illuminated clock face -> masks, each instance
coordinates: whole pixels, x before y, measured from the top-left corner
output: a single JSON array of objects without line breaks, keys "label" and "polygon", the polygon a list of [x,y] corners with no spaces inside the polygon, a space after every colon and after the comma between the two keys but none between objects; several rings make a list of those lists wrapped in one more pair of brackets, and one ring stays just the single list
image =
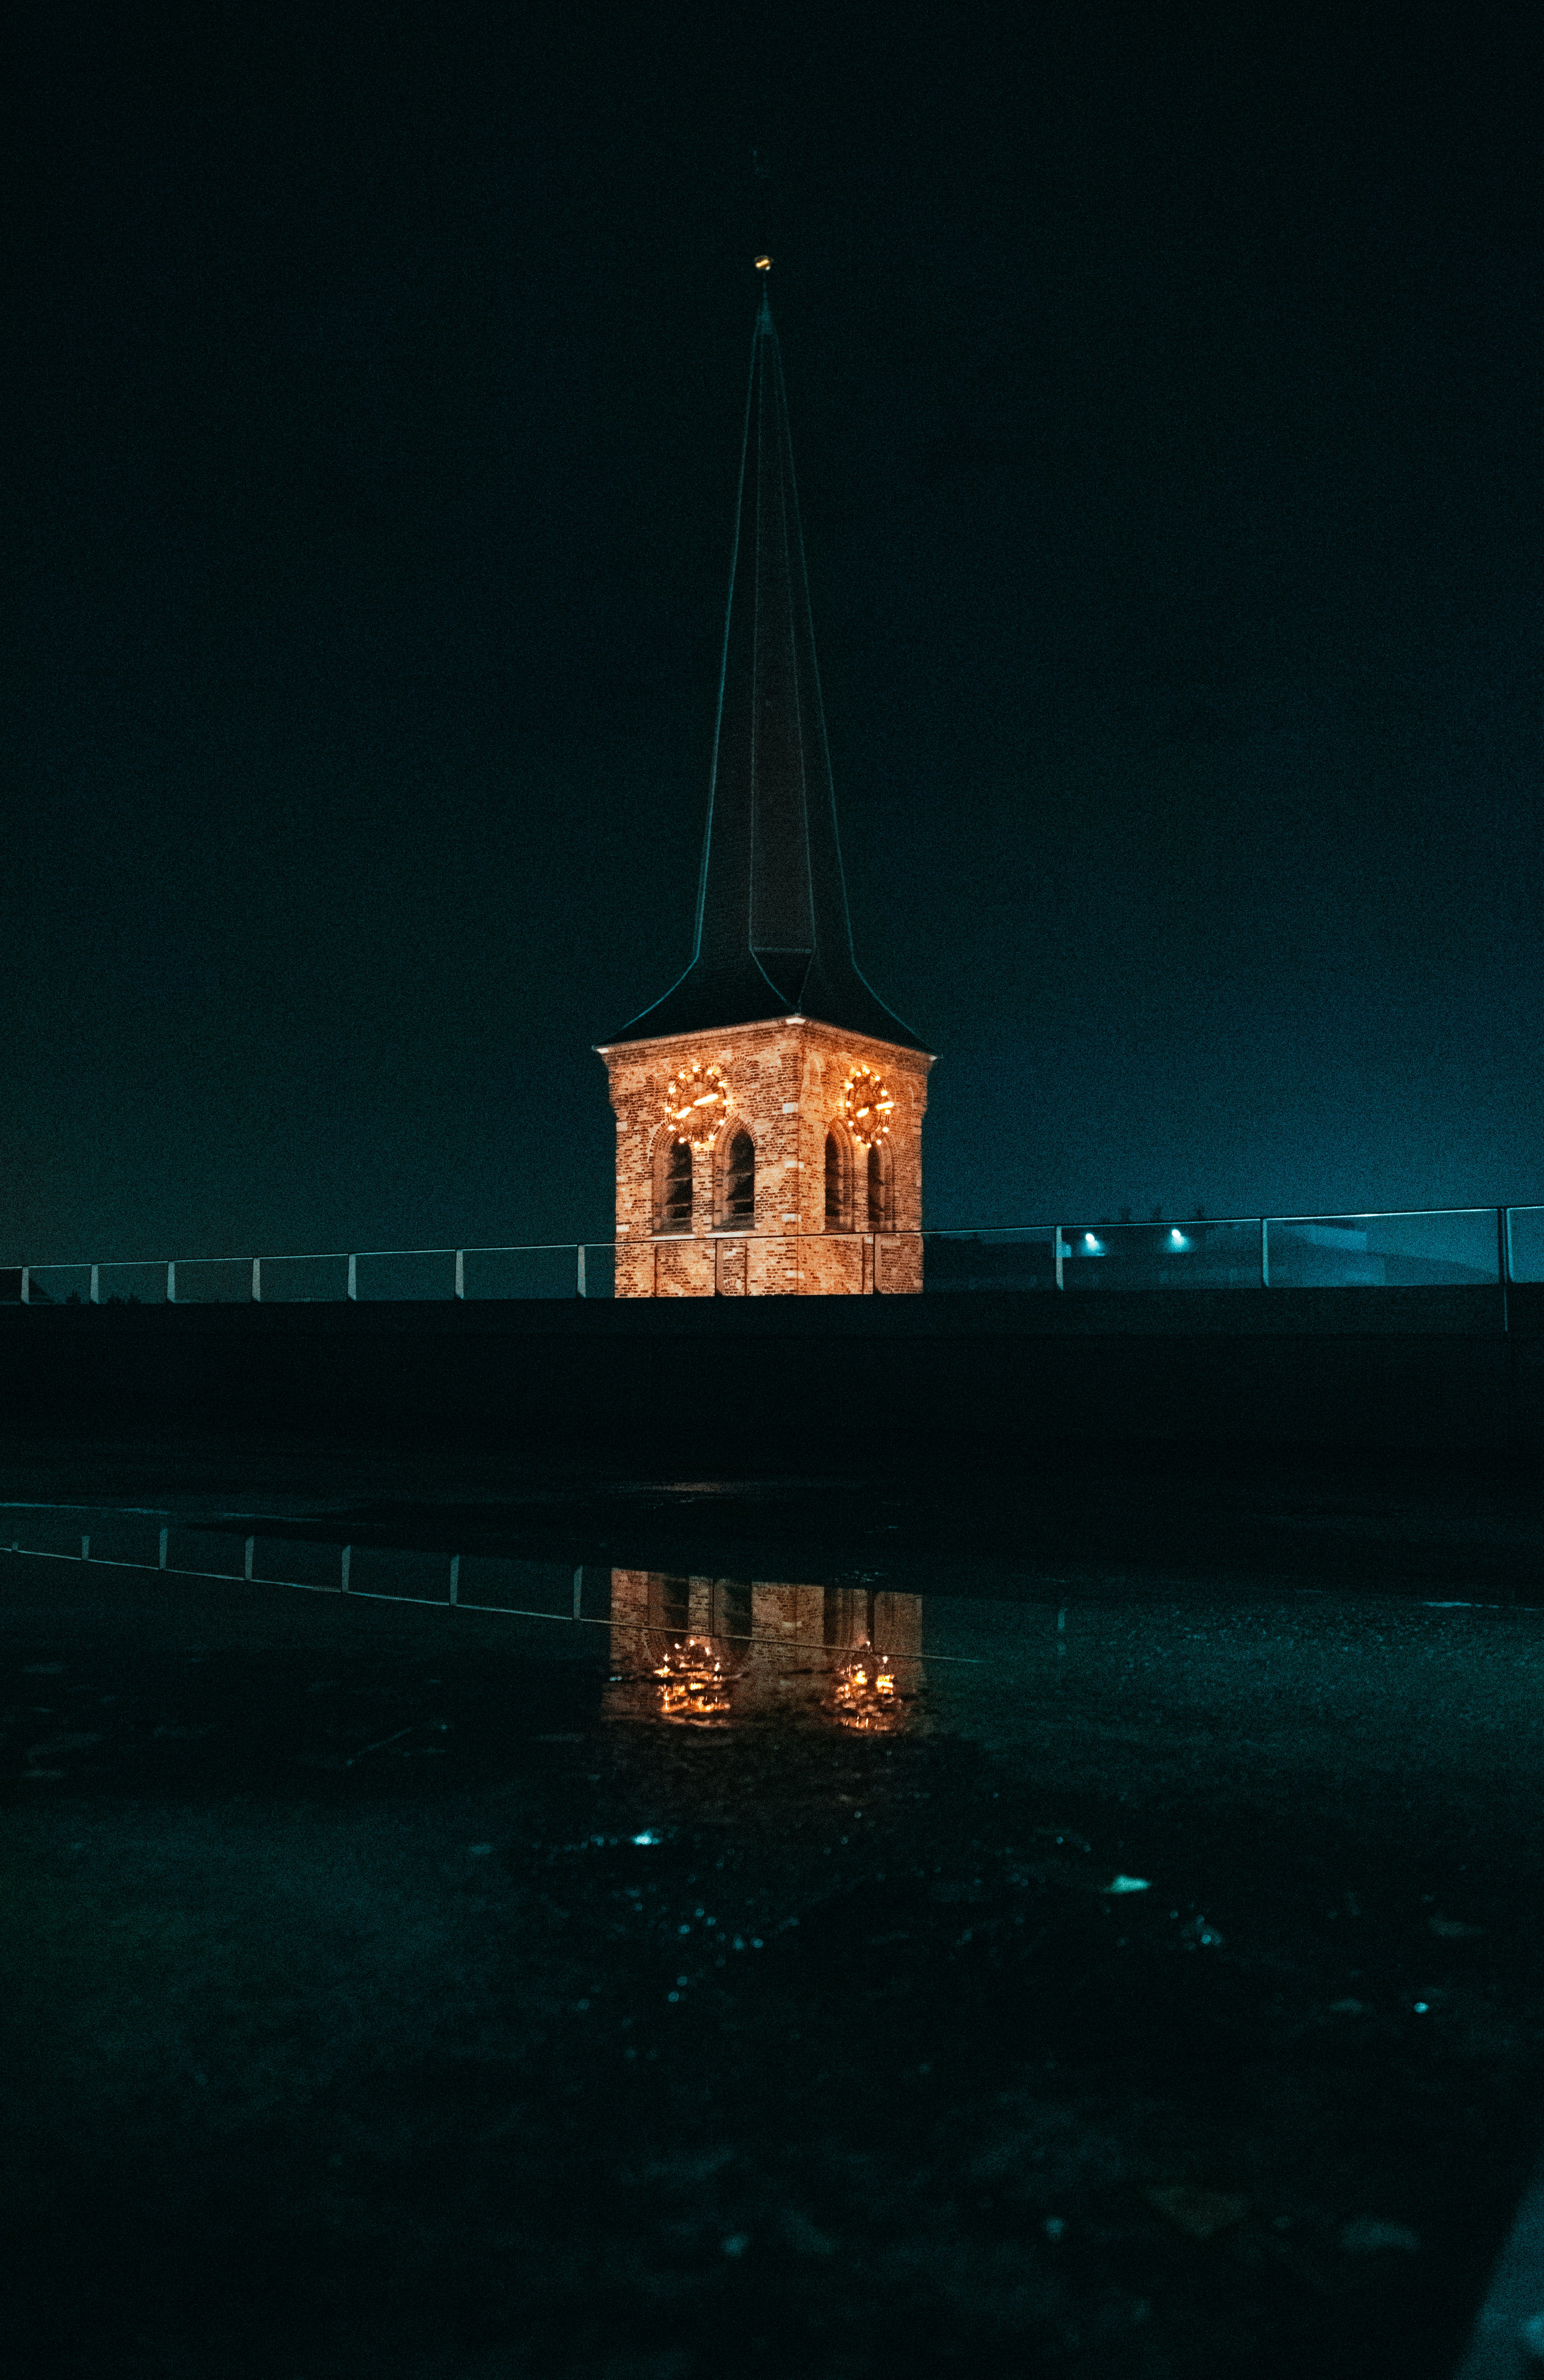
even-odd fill
[{"label": "illuminated clock face", "polygon": [[855,1069],[844,1087],[841,1116],[857,1143],[870,1148],[889,1136],[895,1099],[881,1075],[865,1064]]},{"label": "illuminated clock face", "polygon": [[685,1141],[699,1150],[708,1148],[717,1136],[728,1114],[728,1090],[721,1066],[699,1063],[682,1067],[670,1080],[665,1094],[664,1113],[676,1141]]}]

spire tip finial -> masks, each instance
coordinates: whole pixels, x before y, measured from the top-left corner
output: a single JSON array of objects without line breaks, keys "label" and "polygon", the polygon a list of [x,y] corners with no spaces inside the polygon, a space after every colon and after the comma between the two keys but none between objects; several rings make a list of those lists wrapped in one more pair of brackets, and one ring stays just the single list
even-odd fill
[{"label": "spire tip finial", "polygon": [[773,261],[770,254],[760,254],[754,260],[755,270],[762,273],[769,273]]}]

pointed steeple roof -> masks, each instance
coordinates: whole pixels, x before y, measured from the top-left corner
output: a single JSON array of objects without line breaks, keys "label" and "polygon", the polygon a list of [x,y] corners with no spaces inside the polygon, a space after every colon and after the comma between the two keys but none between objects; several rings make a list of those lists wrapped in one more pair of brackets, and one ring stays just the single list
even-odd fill
[{"label": "pointed steeple roof", "polygon": [[814,643],[779,345],[764,283],[754,332],[710,800],[691,963],[672,989],[614,1038],[616,1043],[799,1014],[908,1047],[923,1046],[872,992],[854,959]]}]

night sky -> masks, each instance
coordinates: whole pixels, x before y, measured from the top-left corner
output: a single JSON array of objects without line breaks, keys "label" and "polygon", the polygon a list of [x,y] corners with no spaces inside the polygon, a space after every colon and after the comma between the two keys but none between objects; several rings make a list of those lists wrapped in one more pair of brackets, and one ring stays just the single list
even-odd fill
[{"label": "night sky", "polygon": [[730,9],[333,8],[54,8],[33,11],[10,82],[6,1092],[0,1110],[4,1261],[501,1242],[609,1234],[613,1127],[594,1045],[665,990],[689,956],[759,246],[770,247],[858,957],[876,988],[937,1053],[925,1159],[929,1220],[960,1225],[1166,1210],[1244,1213],[1544,1199],[1538,789],[1544,755],[1541,47],[1534,8]]}]

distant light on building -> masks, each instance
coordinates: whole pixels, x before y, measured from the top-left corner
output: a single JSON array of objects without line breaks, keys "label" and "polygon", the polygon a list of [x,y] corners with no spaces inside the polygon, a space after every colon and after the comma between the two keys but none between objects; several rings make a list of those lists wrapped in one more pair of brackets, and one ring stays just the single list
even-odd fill
[{"label": "distant light on building", "polygon": [[1084,1246],[1090,1253],[1101,1253],[1101,1245],[1093,1232],[1086,1232],[1084,1235]]},{"label": "distant light on building", "polygon": [[1182,1249],[1190,1245],[1188,1239],[1177,1229],[1171,1229],[1169,1236],[1171,1245],[1177,1249]]}]

